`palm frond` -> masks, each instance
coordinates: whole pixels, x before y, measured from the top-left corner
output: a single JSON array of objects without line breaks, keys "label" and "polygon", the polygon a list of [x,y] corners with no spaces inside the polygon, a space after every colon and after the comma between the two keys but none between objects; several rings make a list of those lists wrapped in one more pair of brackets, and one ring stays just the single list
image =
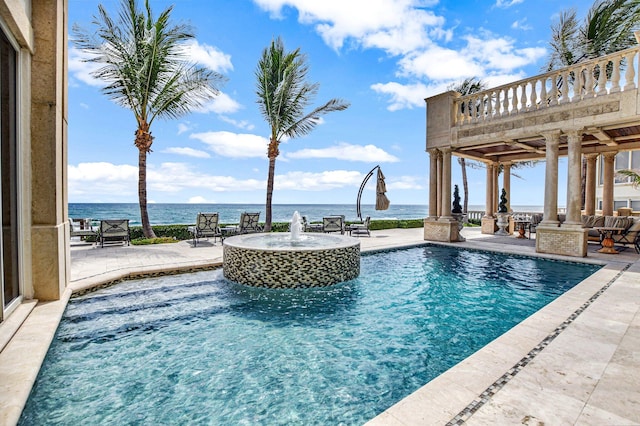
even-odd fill
[{"label": "palm frond", "polygon": [[632,179],[632,183],[634,187],[634,188],[638,188],[640,185],[640,170],[635,170],[625,169],[621,170],[615,171],[618,176],[630,177]]}]

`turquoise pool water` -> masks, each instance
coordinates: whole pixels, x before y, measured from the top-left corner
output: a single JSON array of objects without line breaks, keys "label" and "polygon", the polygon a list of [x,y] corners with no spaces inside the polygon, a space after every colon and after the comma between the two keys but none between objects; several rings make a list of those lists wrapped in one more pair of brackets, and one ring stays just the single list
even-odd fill
[{"label": "turquoise pool water", "polygon": [[363,255],[360,278],[328,288],[289,290],[252,289],[226,281],[218,271],[132,281],[71,300],[21,418],[20,425],[133,424],[140,425],[177,424],[244,425],[358,425],[364,423],[501,334],[597,270],[594,266],[432,246]]}]

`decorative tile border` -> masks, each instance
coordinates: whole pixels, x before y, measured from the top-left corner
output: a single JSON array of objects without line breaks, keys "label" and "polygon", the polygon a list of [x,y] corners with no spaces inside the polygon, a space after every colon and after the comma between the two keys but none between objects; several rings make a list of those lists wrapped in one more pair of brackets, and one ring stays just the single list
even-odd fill
[{"label": "decorative tile border", "polygon": [[614,283],[626,270],[630,268],[631,262],[624,267],[606,284],[592,296],[579,308],[575,311],[561,324],[550,334],[546,337],[524,357],[519,361],[502,376],[491,385],[446,424],[448,426],[462,425],[468,420],[486,403],[500,390],[557,337],[583,312]]}]

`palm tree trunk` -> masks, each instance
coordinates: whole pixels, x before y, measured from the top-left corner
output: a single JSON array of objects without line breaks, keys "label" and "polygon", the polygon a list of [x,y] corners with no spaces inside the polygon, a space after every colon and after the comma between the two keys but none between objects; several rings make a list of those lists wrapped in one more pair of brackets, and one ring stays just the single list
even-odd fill
[{"label": "palm tree trunk", "polygon": [[146,175],[146,158],[147,152],[143,149],[139,149],[139,177],[138,188],[139,202],[141,217],[142,229],[143,233],[146,238],[156,238],[156,237],[149,221],[147,207]]},{"label": "palm tree trunk", "polygon": [[466,169],[466,163],[464,158],[460,157],[459,156],[458,160],[461,167],[462,180],[463,184],[463,213],[468,213],[468,183]]},{"label": "palm tree trunk", "polygon": [[264,232],[271,232],[272,216],[272,197],[274,186],[275,164],[275,157],[269,157],[269,165],[267,187],[266,205],[265,208],[266,212]]}]

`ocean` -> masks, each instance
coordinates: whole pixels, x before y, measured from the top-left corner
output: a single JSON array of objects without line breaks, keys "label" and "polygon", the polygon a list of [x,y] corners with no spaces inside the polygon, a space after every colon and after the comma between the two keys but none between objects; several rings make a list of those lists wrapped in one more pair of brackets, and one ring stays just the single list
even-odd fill
[{"label": "ocean", "polygon": [[[265,219],[265,204],[174,204],[154,203],[148,205],[149,218],[152,225],[181,224],[195,224],[197,212],[219,212],[219,223],[238,223],[241,212],[260,212],[260,221]],[[356,204],[277,204],[272,206],[272,222],[286,222],[290,221],[294,211],[298,211],[301,216],[306,216],[308,221],[321,221],[324,216],[337,215],[345,215],[346,221],[357,221]],[[69,218],[89,218],[94,220],[107,219],[129,219],[132,226],[141,226],[139,205],[135,203],[69,203]],[[379,219],[417,219],[427,217],[429,208],[425,205],[391,205],[387,211],[376,211],[373,205],[361,205],[362,217],[371,216],[372,220]]]},{"label": "ocean", "polygon": [[[238,223],[241,212],[260,212],[260,218],[263,222],[265,215],[265,204],[175,204],[153,203],[148,205],[150,221],[152,225],[182,224],[194,224],[198,212],[218,212],[220,223]],[[306,216],[308,221],[321,221],[324,216],[337,215],[345,215],[346,221],[358,221],[355,204],[277,204],[272,206],[272,222],[289,222],[294,211],[298,211],[301,216]],[[141,226],[139,206],[137,203],[69,203],[69,218],[89,218],[94,220],[107,219],[129,219],[132,226]],[[372,220],[387,219],[421,219],[428,216],[428,205],[397,205],[391,204],[388,210],[380,211],[375,211],[375,205],[360,205],[363,218],[370,215]],[[514,210],[526,212],[542,212],[542,206],[513,206]],[[484,206],[470,205],[469,211],[484,211]]]}]

